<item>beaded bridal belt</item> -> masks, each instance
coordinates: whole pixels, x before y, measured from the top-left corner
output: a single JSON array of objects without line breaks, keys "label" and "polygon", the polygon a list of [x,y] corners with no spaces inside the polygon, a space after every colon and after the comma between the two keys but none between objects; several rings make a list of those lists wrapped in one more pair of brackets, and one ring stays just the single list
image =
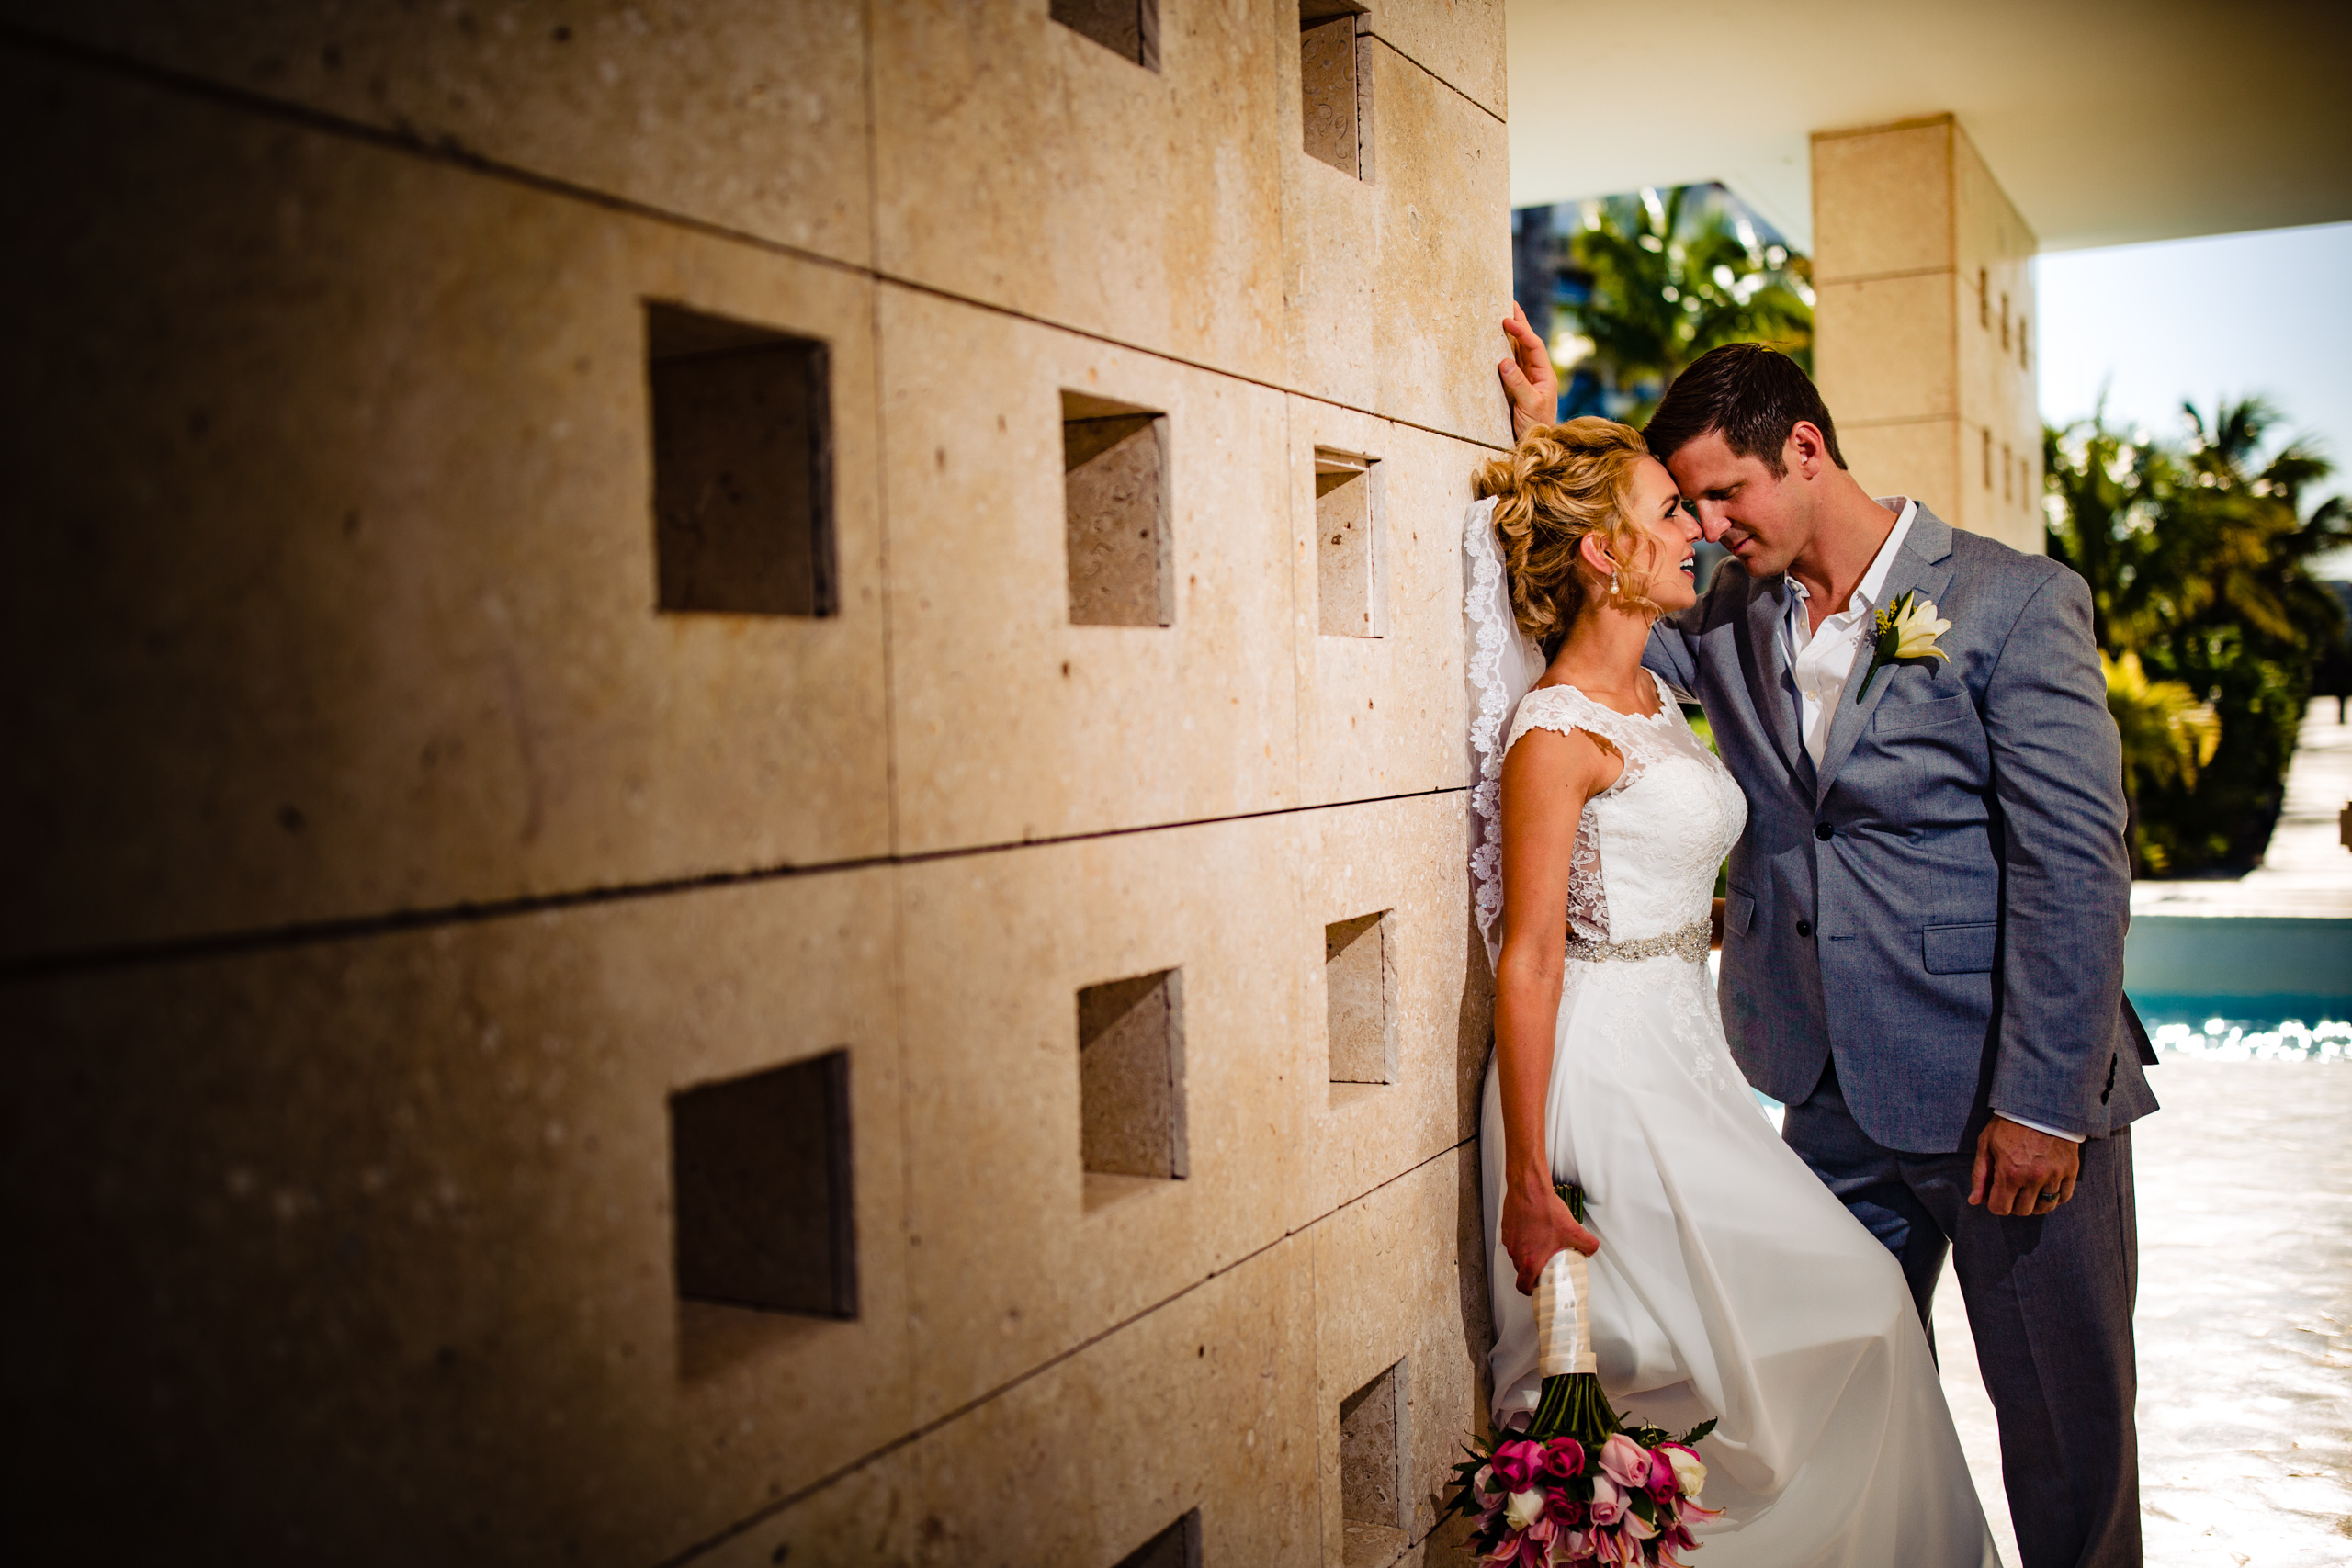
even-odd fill
[{"label": "beaded bridal belt", "polygon": [[1570,935],[1566,945],[1566,958],[1588,962],[1634,961],[1670,956],[1701,963],[1707,959],[1712,944],[1712,917],[1702,917],[1678,931],[1659,936],[1620,942],[1590,942]]}]

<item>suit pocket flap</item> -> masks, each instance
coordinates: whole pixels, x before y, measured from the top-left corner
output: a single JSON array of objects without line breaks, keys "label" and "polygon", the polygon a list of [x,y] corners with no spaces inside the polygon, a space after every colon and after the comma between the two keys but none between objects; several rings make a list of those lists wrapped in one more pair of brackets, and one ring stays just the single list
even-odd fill
[{"label": "suit pocket flap", "polygon": [[1956,974],[1989,971],[1993,967],[1998,931],[1997,923],[1927,927],[1923,933],[1924,961],[1926,971],[1932,974]]},{"label": "suit pocket flap", "polygon": [[1725,925],[1727,931],[1742,935],[1747,934],[1752,925],[1757,902],[1751,896],[1736,888],[1727,888],[1725,913]]},{"label": "suit pocket flap", "polygon": [[1873,720],[1874,728],[1882,732],[1924,728],[1952,722],[1973,712],[1972,699],[1964,694],[1929,701],[1881,707]]}]

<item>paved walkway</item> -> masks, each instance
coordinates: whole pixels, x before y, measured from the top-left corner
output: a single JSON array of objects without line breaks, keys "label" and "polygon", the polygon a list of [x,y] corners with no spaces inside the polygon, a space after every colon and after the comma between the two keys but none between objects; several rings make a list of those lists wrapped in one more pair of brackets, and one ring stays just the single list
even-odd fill
[{"label": "paved walkway", "polygon": [[[2137,1314],[2143,1520],[2149,1568],[2295,1568],[2352,1563],[2352,1068],[2340,1064],[2168,1062],[2153,1075],[2167,1108],[2135,1130],[2142,1265]],[[2019,1562],[2000,1486],[1997,1439],[1954,1281],[1938,1291],[1937,1328],[1946,1389],[2007,1563]]]}]

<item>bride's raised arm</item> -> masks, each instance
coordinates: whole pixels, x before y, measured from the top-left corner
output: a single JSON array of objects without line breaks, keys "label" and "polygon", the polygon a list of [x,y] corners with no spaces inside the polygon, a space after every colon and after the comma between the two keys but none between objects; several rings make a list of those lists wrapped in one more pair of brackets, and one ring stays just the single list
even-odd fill
[{"label": "bride's raised arm", "polygon": [[1531,1295],[1543,1265],[1564,1248],[1595,1253],[1599,1240],[1576,1222],[1555,1190],[1545,1117],[1563,980],[1571,859],[1585,803],[1615,782],[1624,764],[1613,748],[1586,733],[1533,728],[1510,748],[1502,764],[1500,808],[1504,897],[1502,950],[1496,966],[1497,1070],[1505,1134],[1504,1196],[1498,1235],[1517,1270],[1519,1291]]}]

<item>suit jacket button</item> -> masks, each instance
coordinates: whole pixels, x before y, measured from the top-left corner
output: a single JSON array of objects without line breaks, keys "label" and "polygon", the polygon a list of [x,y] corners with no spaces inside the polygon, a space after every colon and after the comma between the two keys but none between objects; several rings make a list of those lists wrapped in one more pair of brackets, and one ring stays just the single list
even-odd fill
[{"label": "suit jacket button", "polygon": [[1809,920],[1800,919],[1796,925],[1797,933],[1802,937],[1810,937],[1813,932],[1813,926]]},{"label": "suit jacket button", "polygon": [[1833,837],[1833,829],[1830,824],[1824,822],[1816,824],[1814,831],[1816,839],[1825,842]]}]

